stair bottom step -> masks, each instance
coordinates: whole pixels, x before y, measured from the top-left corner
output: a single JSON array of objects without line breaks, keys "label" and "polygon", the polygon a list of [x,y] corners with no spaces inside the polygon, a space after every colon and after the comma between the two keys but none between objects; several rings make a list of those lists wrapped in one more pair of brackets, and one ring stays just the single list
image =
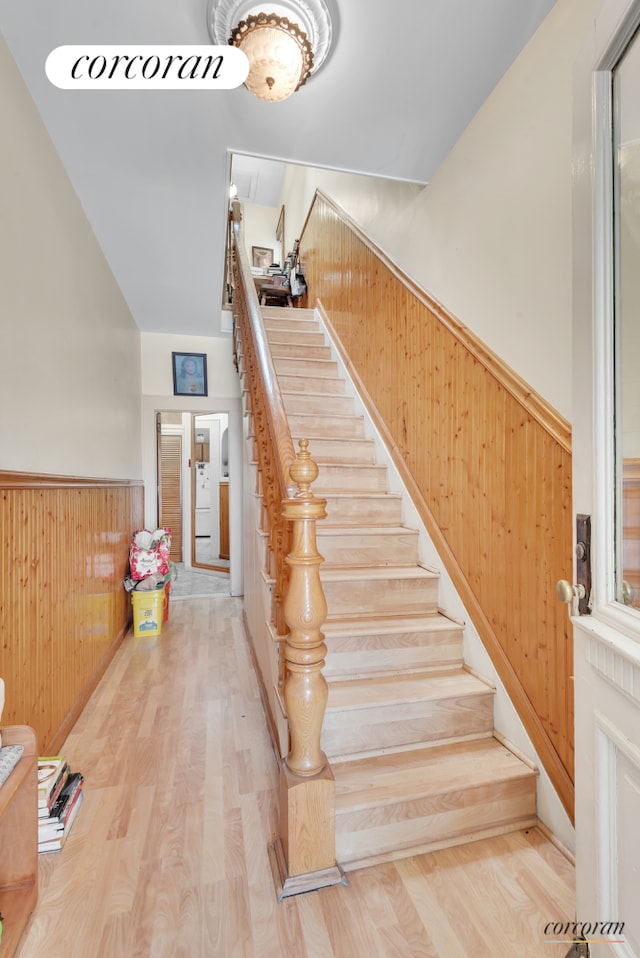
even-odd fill
[{"label": "stair bottom step", "polygon": [[521,820],[506,824],[456,836],[450,836],[441,840],[413,841],[401,847],[395,847],[384,850],[365,850],[351,853],[352,857],[346,858],[347,850],[340,847],[340,838],[336,836],[337,860],[345,873],[390,862],[426,854],[461,845],[465,845],[507,834],[533,828],[540,824],[536,815],[528,815]]},{"label": "stair bottom step", "polygon": [[438,746],[332,764],[336,785],[336,843],[338,858],[343,867],[412,854],[431,848],[456,844],[533,825],[536,820],[536,772],[492,737]]}]

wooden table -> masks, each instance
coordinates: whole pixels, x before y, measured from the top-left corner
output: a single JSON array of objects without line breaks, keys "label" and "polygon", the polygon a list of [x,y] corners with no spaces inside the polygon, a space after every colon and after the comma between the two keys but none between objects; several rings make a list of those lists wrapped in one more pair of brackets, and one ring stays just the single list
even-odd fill
[{"label": "wooden table", "polygon": [[272,277],[267,276],[263,277],[254,277],[254,281],[259,300],[260,306],[271,305],[279,305],[294,306],[289,287],[281,286],[277,286],[272,283]]}]

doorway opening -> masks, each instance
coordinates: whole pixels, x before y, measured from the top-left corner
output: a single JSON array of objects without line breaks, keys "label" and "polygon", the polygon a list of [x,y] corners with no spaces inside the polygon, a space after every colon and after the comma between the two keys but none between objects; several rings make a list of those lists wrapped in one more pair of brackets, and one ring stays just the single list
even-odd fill
[{"label": "doorway opening", "polygon": [[228,443],[228,415],[224,413],[191,414],[191,435],[192,520],[191,563],[195,567],[228,573],[230,564],[229,525],[229,466]]},{"label": "doorway opening", "polygon": [[158,526],[172,529],[171,560],[176,563],[179,575],[196,569],[200,575],[219,575],[227,581],[230,572],[229,499],[229,417],[227,413],[199,413],[169,410],[156,412],[157,452],[157,506]]}]

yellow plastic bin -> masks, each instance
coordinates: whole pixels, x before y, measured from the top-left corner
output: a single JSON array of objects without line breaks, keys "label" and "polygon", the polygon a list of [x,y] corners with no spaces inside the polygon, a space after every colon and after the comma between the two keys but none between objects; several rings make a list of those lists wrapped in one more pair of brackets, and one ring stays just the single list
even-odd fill
[{"label": "yellow plastic bin", "polygon": [[164,589],[146,591],[139,591],[135,590],[131,592],[133,612],[134,637],[161,635],[162,628],[164,598],[165,594]]}]

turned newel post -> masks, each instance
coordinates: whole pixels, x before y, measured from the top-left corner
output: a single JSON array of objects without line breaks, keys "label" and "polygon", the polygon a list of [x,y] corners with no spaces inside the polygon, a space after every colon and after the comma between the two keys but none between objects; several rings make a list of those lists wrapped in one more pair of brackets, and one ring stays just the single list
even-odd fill
[{"label": "turned newel post", "polygon": [[331,769],[320,746],[322,726],[328,695],[327,683],[322,673],[327,648],[320,628],[327,614],[327,607],[318,569],[323,560],[317,551],[315,522],[326,515],[326,500],[315,498],[309,487],[318,475],[318,468],[309,453],[307,440],[300,440],[300,449],[289,471],[300,492],[282,502],[282,516],[292,522],[292,549],[286,560],[290,570],[288,589],[284,604],[284,617],[288,630],[283,649],[286,671],[284,694],[290,733],[290,751],[280,768],[280,836],[270,848],[270,856],[280,898],[345,881],[343,873],[335,860],[335,784]]},{"label": "turned newel post", "polygon": [[317,478],[318,468],[308,452],[308,440],[301,440],[296,460],[290,469],[290,474],[300,490],[296,497],[283,502],[282,516],[293,523],[292,549],[286,561],[290,568],[289,584],[284,606],[284,616],[288,629],[284,652],[287,671],[284,689],[284,697],[290,729],[290,750],[286,760],[289,771],[300,776],[312,776],[322,771],[326,764],[326,758],[320,748],[320,738],[328,693],[327,684],[322,672],[327,649],[320,628],[326,618],[327,606],[319,575],[319,567],[323,560],[317,551],[315,522],[326,517],[326,500],[314,498],[310,484]]}]

